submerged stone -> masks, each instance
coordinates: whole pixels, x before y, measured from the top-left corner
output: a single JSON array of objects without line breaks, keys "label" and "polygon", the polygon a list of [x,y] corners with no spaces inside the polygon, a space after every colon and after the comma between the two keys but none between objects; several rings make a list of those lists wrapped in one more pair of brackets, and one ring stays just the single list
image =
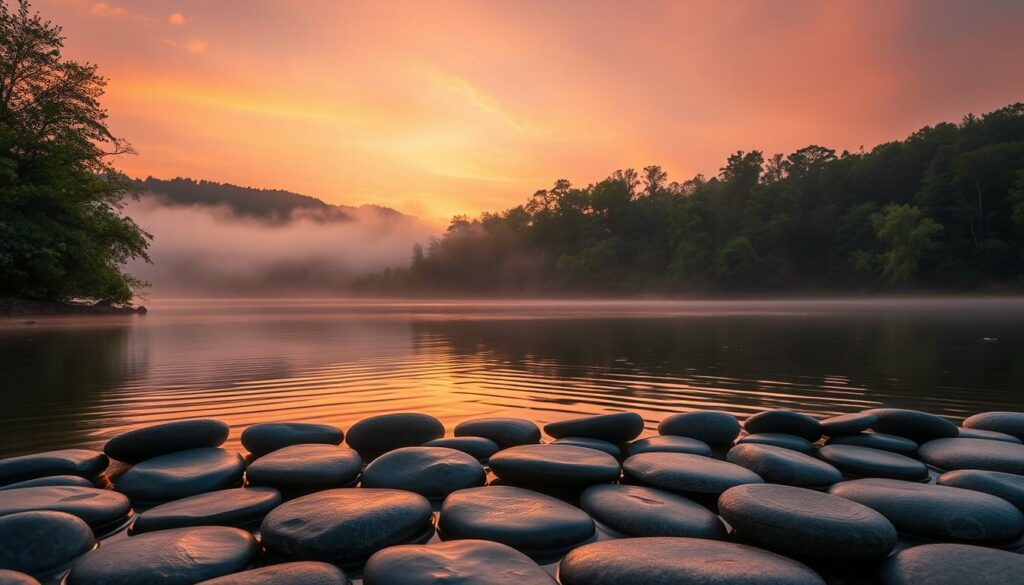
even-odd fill
[{"label": "submerged stone", "polygon": [[460,540],[427,545],[410,545],[393,547],[380,551],[371,557],[364,568],[363,585],[556,585],[554,579],[530,558],[510,547],[499,543],[479,540]]},{"label": "submerged stone", "polygon": [[741,429],[737,419],[732,415],[726,412],[706,410],[672,415],[662,420],[658,426],[659,434],[665,436],[680,436],[696,439],[713,447],[730,446],[739,434]]},{"label": "submerged stone", "polygon": [[580,506],[596,520],[615,531],[628,536],[671,536],[716,539],[726,538],[726,530],[721,520],[704,506],[686,498],[661,490],[639,486],[613,484],[592,486],[583,492],[580,498]]},{"label": "submerged stone", "polygon": [[480,437],[492,440],[501,450],[514,446],[539,443],[541,438],[540,428],[531,420],[516,418],[482,418],[463,421],[454,428],[454,436],[459,437]]},{"label": "submerged stone", "polygon": [[240,485],[246,464],[239,454],[216,448],[198,448],[185,451],[180,451],[148,459],[130,468],[116,481],[116,489],[135,501],[149,503],[163,502]]},{"label": "submerged stone", "polygon": [[18,571],[40,577],[54,572],[64,567],[93,548],[96,542],[93,532],[85,522],[76,516],[64,512],[46,511],[28,511],[0,517],[0,569]]},{"label": "submerged stone", "polygon": [[249,465],[246,475],[250,485],[273,487],[287,494],[297,494],[352,485],[357,479],[362,467],[362,459],[355,450],[328,444],[302,444],[285,447],[258,458]]},{"label": "submerged stone", "polygon": [[5,485],[53,476],[76,476],[88,479],[93,479],[105,471],[109,463],[108,457],[97,451],[81,449],[64,449],[15,457],[0,459],[0,485]]},{"label": "submerged stone", "polygon": [[500,450],[499,446],[492,440],[482,437],[476,437],[469,436],[465,437],[453,437],[436,439],[423,444],[423,446],[452,448],[461,451],[470,455],[482,463],[486,463],[492,455]]},{"label": "submerged stone", "polygon": [[937,478],[937,484],[981,492],[990,494],[1003,499],[1013,504],[1019,509],[1024,511],[1024,475],[993,471],[965,469],[947,472]]},{"label": "submerged stone", "polygon": [[242,433],[240,439],[243,446],[257,458],[282,448],[302,444],[317,444],[340,445],[344,438],[344,433],[333,425],[289,422],[279,422],[277,423],[261,423],[247,427]]},{"label": "submerged stone", "polygon": [[870,413],[861,412],[845,414],[833,417],[820,421],[821,428],[823,435],[830,437],[834,437],[859,433],[871,428],[877,421],[877,415]]},{"label": "submerged stone", "polygon": [[657,452],[667,452],[688,453],[697,455],[710,456],[713,452],[709,445],[697,439],[683,436],[657,436],[635,441],[628,446],[628,455],[630,456],[642,453]]},{"label": "submerged stone", "polygon": [[998,432],[1008,434],[1024,441],[1024,412],[998,411],[993,411],[974,415],[964,420],[962,424],[966,428]]},{"label": "submerged stone", "polygon": [[567,445],[539,444],[537,445],[523,445],[499,451],[489,461],[490,468],[495,475],[506,482],[519,485],[537,485],[561,487],[583,487],[598,483],[610,483],[619,479],[621,469],[618,460],[606,453],[592,449]]},{"label": "submerged stone", "polygon": [[894,452],[849,445],[827,445],[818,450],[819,457],[838,469],[844,474],[851,477],[862,478],[866,477],[899,479],[915,481],[923,480],[928,477],[928,468],[922,462]]},{"label": "submerged stone", "polygon": [[79,476],[69,475],[56,475],[33,479],[10,484],[0,487],[0,491],[12,489],[16,489],[28,487],[63,486],[96,487],[93,481]]},{"label": "submerged stone", "polygon": [[40,585],[38,580],[29,575],[20,572],[2,569],[0,569],[0,585]]},{"label": "submerged stone", "polygon": [[817,441],[822,436],[822,429],[819,421],[807,415],[792,411],[779,409],[760,412],[747,419],[743,425],[745,430],[751,434],[766,433],[781,433],[799,436],[811,442]]},{"label": "submerged stone", "polygon": [[782,433],[756,433],[744,436],[739,440],[737,444],[764,444],[792,450],[806,454],[810,454],[814,452],[813,444],[808,440],[802,437],[790,434]]},{"label": "submerged stone", "polygon": [[26,511],[49,510],[69,513],[82,519],[98,534],[102,534],[111,529],[124,523],[132,511],[130,501],[123,494],[108,490],[73,486],[46,486],[6,490],[0,497],[0,516]]},{"label": "submerged stone", "polygon": [[550,436],[556,438],[573,436],[598,439],[616,444],[620,444],[633,440],[644,430],[644,420],[640,415],[632,412],[623,412],[611,414],[584,417],[555,422],[545,425],[544,430]]},{"label": "submerged stone", "polygon": [[793,486],[811,488],[824,488],[843,480],[842,472],[828,463],[799,452],[770,445],[748,443],[736,445],[727,453],[727,461],[744,467],[759,475],[765,482]]},{"label": "submerged stone", "polygon": [[878,432],[896,435],[910,439],[919,444],[935,439],[957,437],[959,433],[956,425],[945,419],[933,414],[913,410],[884,408],[864,411],[875,415],[879,418],[871,428]]},{"label": "submerged stone", "polygon": [[106,443],[104,451],[110,458],[127,463],[134,464],[163,455],[194,449],[219,447],[225,442],[229,433],[229,427],[223,422],[210,419],[198,419],[173,422],[139,428],[116,436]]},{"label": "submerged stone", "polygon": [[1024,475],[1024,444],[990,440],[953,438],[955,439],[938,439],[921,445],[919,455],[923,461],[940,470],[974,469],[1003,472]]},{"label": "submerged stone", "polygon": [[432,500],[441,500],[454,491],[471,487],[483,486],[486,482],[486,472],[481,463],[471,456],[463,452],[443,447],[407,447],[392,451],[381,456],[369,464],[363,473],[362,486],[366,488],[388,488],[401,489],[417,493]]},{"label": "submerged stone", "polygon": [[604,452],[616,458],[621,457],[622,453],[622,448],[618,445],[603,440],[583,437],[565,437],[554,440],[552,444],[557,445],[565,445],[581,447],[592,449]]},{"label": "submerged stone", "polygon": [[831,437],[825,445],[849,445],[876,449],[906,455],[915,455],[918,449],[918,443],[904,437],[876,432],[865,432],[856,434]]},{"label": "submerged stone", "polygon": [[751,483],[762,483],[763,479],[752,471],[734,464],[698,455],[678,453],[643,453],[627,458],[623,464],[623,470],[628,477],[642,484],[679,494],[704,497],[717,497],[728,488]]},{"label": "submerged stone", "polygon": [[199,585],[351,585],[351,581],[341,569],[326,563],[306,561],[273,565],[241,572],[201,582]]},{"label": "submerged stone", "polygon": [[958,427],[959,438],[966,439],[975,439],[994,440],[1020,444],[1024,443],[1015,436],[1000,432]]},{"label": "submerged stone", "polygon": [[358,451],[363,458],[368,460],[386,452],[403,447],[418,446],[430,441],[444,436],[444,428],[441,422],[432,416],[420,413],[396,413],[370,417],[357,422],[350,428],[346,439],[349,446]]},{"label": "submerged stone", "polygon": [[1000,550],[971,545],[942,543],[917,546],[900,551],[886,562],[882,569],[880,578],[882,585],[1006,585],[1020,582],[1024,573],[1024,555]]},{"label": "submerged stone", "polygon": [[247,528],[259,523],[266,514],[281,503],[281,495],[276,489],[265,487],[251,487],[220,490],[176,500],[154,507],[138,515],[132,523],[131,530],[136,533],[195,526],[230,526]]}]

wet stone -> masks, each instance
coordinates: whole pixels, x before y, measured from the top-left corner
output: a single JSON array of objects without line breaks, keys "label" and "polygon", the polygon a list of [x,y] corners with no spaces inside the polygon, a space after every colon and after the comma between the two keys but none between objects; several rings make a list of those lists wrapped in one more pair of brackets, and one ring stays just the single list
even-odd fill
[{"label": "wet stone", "polygon": [[444,435],[444,428],[441,422],[432,416],[420,413],[397,413],[370,417],[357,422],[350,428],[346,439],[349,446],[356,450],[366,461],[386,452],[404,447],[421,445]]},{"label": "wet stone", "polygon": [[936,415],[919,411],[900,409],[873,409],[865,412],[876,415],[878,419],[872,427],[874,431],[904,437],[914,441],[919,444],[932,440],[942,438],[956,438],[959,433],[956,425],[949,421]]},{"label": "wet stone", "polygon": [[528,557],[512,548],[499,543],[479,540],[459,540],[427,545],[412,545],[391,547],[375,554],[366,564],[363,575],[363,585],[556,585],[555,579]]},{"label": "wet stone", "polygon": [[744,429],[750,434],[767,433],[781,433],[799,436],[811,442],[817,441],[822,436],[822,429],[819,421],[807,415],[787,410],[770,410],[757,413],[746,420],[743,425]]},{"label": "wet stone", "polygon": [[739,485],[754,483],[762,483],[763,479],[754,472],[734,464],[698,455],[675,453],[642,453],[626,459],[623,465],[625,475],[639,483],[686,496],[717,498],[721,493],[730,488]]},{"label": "wet stone", "polygon": [[899,436],[875,432],[865,432],[849,435],[844,435],[830,438],[825,445],[849,445],[876,449],[910,456],[915,455],[918,449],[918,444],[912,440]]},{"label": "wet stone", "polygon": [[764,444],[792,450],[806,454],[810,454],[814,452],[814,447],[810,441],[802,437],[790,434],[782,433],[756,433],[746,435],[739,440],[737,444]]},{"label": "wet stone", "polygon": [[64,512],[46,511],[29,511],[0,517],[0,568],[17,571],[41,577],[63,568],[95,546],[96,540],[90,527],[78,517]]},{"label": "wet stone", "polygon": [[726,412],[710,411],[697,411],[673,415],[665,418],[658,425],[659,434],[665,436],[680,436],[696,439],[714,447],[731,445],[740,432],[740,425],[734,416]]},{"label": "wet stone", "polygon": [[1024,475],[1020,475],[1003,472],[967,469],[947,472],[939,476],[937,484],[971,490],[990,494],[1003,499],[1013,504],[1019,509],[1024,511]]},{"label": "wet stone", "polygon": [[106,543],[84,557],[75,564],[66,578],[66,585],[151,585],[195,583],[240,571],[248,567],[256,558],[258,546],[252,534],[236,528],[224,527],[198,527],[158,531]]},{"label": "wet stone", "polygon": [[565,437],[554,440],[552,444],[559,445],[568,445],[588,448],[604,452],[612,456],[617,458],[622,456],[622,448],[618,445],[602,440],[583,437]]},{"label": "wet stone", "polygon": [[380,549],[401,544],[425,542],[433,536],[433,517],[430,503],[422,496],[406,491],[387,489],[358,488],[354,489],[336,489],[319,492],[286,502],[269,513],[263,521],[260,531],[263,543],[272,556],[284,560],[304,560],[325,562],[341,566],[358,565]]},{"label": "wet stone", "polygon": [[176,500],[157,506],[137,515],[131,526],[131,530],[135,533],[196,526],[228,526],[244,528],[254,528],[268,512],[280,504],[282,500],[280,494],[276,489],[264,487],[250,487],[220,490]]},{"label": "wet stone", "polygon": [[468,436],[466,437],[453,437],[436,439],[423,444],[423,446],[436,447],[444,447],[458,450],[470,455],[482,463],[486,463],[492,455],[500,450],[499,446],[492,440],[482,437],[476,437]]},{"label": "wet stone", "polygon": [[243,431],[240,438],[243,446],[257,458],[282,448],[302,444],[315,444],[340,445],[344,438],[343,432],[335,426],[321,424],[281,422],[277,423],[263,423],[250,426]]},{"label": "wet stone", "polygon": [[890,558],[882,568],[880,580],[883,585],[1007,585],[1024,576],[1024,555],[1005,551],[971,545],[942,543],[917,546],[902,551]]},{"label": "wet stone", "polygon": [[719,501],[720,514],[739,534],[789,556],[846,563],[879,560],[887,556],[897,544],[897,531],[885,517],[869,507],[833,495],[791,486],[759,484],[739,486],[723,493]]},{"label": "wet stone", "polygon": [[17,489],[29,487],[62,486],[96,487],[93,481],[79,476],[69,475],[57,475],[22,481],[0,487],[0,491],[12,489]]},{"label": "wet stone", "polygon": [[991,431],[1013,435],[1024,442],[1024,412],[995,411],[977,414],[967,418],[963,422],[963,426],[972,429]]},{"label": "wet stone", "polygon": [[82,519],[98,534],[102,534],[124,523],[132,511],[130,501],[122,494],[108,490],[73,486],[26,487],[5,491],[0,498],[0,516],[26,511],[41,510],[51,510],[69,513]]},{"label": "wet stone", "polygon": [[310,561],[301,561],[274,565],[250,570],[204,581],[198,585],[351,585],[351,582],[342,570],[330,564]]},{"label": "wet stone", "polygon": [[503,450],[491,457],[489,464],[491,471],[500,479],[511,484],[567,487],[583,487],[599,483],[610,483],[619,479],[621,469],[618,461],[609,454],[589,448],[567,445],[540,444],[536,445],[523,445]]},{"label": "wet stone", "polygon": [[728,452],[727,461],[739,465],[752,471],[762,477],[764,481],[770,483],[809,488],[824,488],[843,480],[842,473],[830,464],[799,452],[774,446],[750,443],[737,445]]},{"label": "wet stone", "polygon": [[640,435],[644,428],[643,418],[639,414],[628,412],[578,418],[550,423],[544,426],[544,430],[550,437],[559,438],[572,436],[598,439],[615,444],[625,443],[634,439]]},{"label": "wet stone", "polygon": [[483,486],[486,481],[486,472],[481,463],[468,454],[452,449],[441,447],[407,447],[386,453],[369,464],[363,472],[362,486],[366,488],[388,488],[401,489],[417,493],[431,500],[442,500],[453,491],[472,487]]},{"label": "wet stone", "polygon": [[2,569],[0,569],[0,585],[40,585],[38,580],[29,575],[20,572]]},{"label": "wet stone", "polygon": [[657,452],[667,452],[686,453],[705,456],[709,456],[713,453],[711,447],[706,443],[694,438],[679,436],[658,436],[635,441],[629,445],[628,452],[630,456],[642,453]]},{"label": "wet stone", "polygon": [[863,478],[868,477],[898,479],[914,481],[925,480],[928,476],[928,468],[921,462],[901,454],[875,449],[846,445],[827,445],[818,450],[819,457],[850,477]]},{"label": "wet stone", "polygon": [[824,436],[833,437],[856,434],[870,429],[877,421],[877,415],[870,413],[861,412],[841,415],[833,417],[820,421],[821,429]]},{"label": "wet stone", "polygon": [[517,418],[481,418],[461,422],[454,428],[454,436],[459,437],[480,437],[492,440],[501,450],[514,446],[539,443],[541,438],[541,432],[538,426],[530,420]]},{"label": "wet stone", "polygon": [[959,438],[966,439],[973,439],[994,440],[1020,444],[1024,443],[1015,436],[1003,433],[978,429],[973,429],[962,427],[958,427]]},{"label": "wet stone", "polygon": [[110,458],[127,463],[134,464],[153,458],[181,451],[194,449],[219,447],[225,442],[229,433],[229,427],[223,422],[210,419],[199,419],[167,423],[145,427],[126,432],[109,440],[103,450]]},{"label": "wet stone", "polygon": [[919,455],[922,460],[935,468],[943,470],[974,469],[1003,472],[1024,475],[1024,445],[1000,441],[956,438],[934,440],[920,446]]},{"label": "wet stone", "polygon": [[704,506],[686,498],[665,491],[647,487],[615,484],[592,486],[583,492],[580,498],[580,506],[596,520],[620,534],[633,537],[650,536],[669,536],[720,539],[726,538],[726,530],[721,520]]},{"label": "wet stone", "polygon": [[70,475],[89,479],[93,479],[105,471],[109,463],[108,457],[97,451],[81,449],[65,449],[9,458],[0,459],[0,485],[6,485],[45,477]]},{"label": "wet stone", "polygon": [[241,483],[245,467],[244,461],[239,454],[216,448],[198,448],[168,454],[145,460],[126,471],[116,482],[116,489],[131,498],[134,502],[147,503],[163,502],[236,486]]},{"label": "wet stone", "polygon": [[250,464],[246,473],[249,485],[274,487],[287,495],[302,494],[319,490],[349,486],[354,484],[358,477],[362,467],[362,459],[355,450],[327,444],[301,444],[282,448],[261,457]]}]

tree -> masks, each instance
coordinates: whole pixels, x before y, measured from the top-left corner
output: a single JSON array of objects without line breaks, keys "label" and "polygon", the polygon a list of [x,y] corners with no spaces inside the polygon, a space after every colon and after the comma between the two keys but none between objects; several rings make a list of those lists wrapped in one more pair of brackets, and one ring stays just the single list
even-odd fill
[{"label": "tree", "polygon": [[933,240],[943,229],[941,225],[924,216],[920,209],[904,204],[890,204],[871,216],[877,239],[884,244],[886,249],[879,257],[884,283],[893,287],[908,283],[919,268],[922,257],[934,246]]},{"label": "tree", "polygon": [[99,102],[106,84],[95,66],[62,58],[63,39],[61,28],[31,12],[27,0],[21,0],[15,9],[0,0],[0,295],[61,301],[85,299],[125,304],[144,284],[124,271],[125,263],[136,258],[148,261],[147,249],[151,236],[121,213],[125,199],[136,194],[134,183],[114,168],[110,160],[113,156],[131,152],[130,144],[112,135],[106,123],[107,114]]}]

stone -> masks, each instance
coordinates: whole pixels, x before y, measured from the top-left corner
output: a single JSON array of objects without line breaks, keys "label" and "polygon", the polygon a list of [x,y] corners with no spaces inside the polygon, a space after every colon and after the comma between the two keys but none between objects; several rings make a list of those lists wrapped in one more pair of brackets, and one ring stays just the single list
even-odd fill
[{"label": "stone", "polygon": [[538,426],[530,420],[517,418],[482,418],[463,421],[454,428],[454,436],[459,437],[480,437],[489,439],[499,446],[499,450],[519,445],[540,443],[541,432]]},{"label": "stone", "polygon": [[1024,441],[1024,412],[994,411],[974,415],[964,420],[962,426],[966,428],[998,432],[1008,434]]},{"label": "stone", "polygon": [[912,440],[899,436],[875,432],[864,432],[851,435],[832,437],[826,441],[826,445],[849,445],[876,449],[910,456],[915,455],[918,449],[918,444]]},{"label": "stone", "polygon": [[167,423],[139,428],[116,436],[109,440],[104,447],[104,451],[110,458],[130,464],[136,464],[149,459],[177,452],[201,448],[212,448],[221,446],[227,439],[230,428],[223,422],[210,419],[196,419]]},{"label": "stone", "polygon": [[525,489],[509,486],[488,486],[456,491],[443,502],[439,516],[438,533],[442,540],[480,539],[502,543],[530,556],[543,556],[559,554],[594,537],[595,527],[593,520],[583,511],[558,499]]},{"label": "stone", "polygon": [[928,468],[923,463],[909,457],[888,451],[848,445],[827,445],[818,450],[819,457],[830,464],[849,477],[862,478],[885,478],[919,481],[928,478]]},{"label": "stone", "polygon": [[770,445],[792,450],[806,454],[810,454],[814,452],[814,448],[811,442],[804,438],[795,435],[783,433],[757,433],[745,435],[736,444],[761,444]]},{"label": "stone", "polygon": [[994,440],[1020,444],[1024,443],[1015,436],[1003,433],[978,429],[972,429],[958,426],[959,438]]},{"label": "stone", "polygon": [[116,489],[138,503],[158,503],[240,485],[245,469],[245,462],[239,454],[216,448],[197,448],[184,451],[179,451],[145,460],[126,471],[116,482]]},{"label": "stone", "polygon": [[552,444],[559,445],[567,445],[587,448],[602,451],[614,457],[618,458],[622,456],[622,449],[619,445],[598,439],[582,437],[565,437],[554,440]]},{"label": "stone", "polygon": [[356,423],[350,428],[346,439],[348,444],[366,460],[370,460],[386,452],[403,447],[418,446],[430,441],[444,436],[444,428],[441,422],[432,416],[420,413],[396,413],[375,416],[364,419]]},{"label": "stone", "polygon": [[300,444],[282,448],[257,459],[249,465],[246,475],[250,485],[273,487],[288,495],[303,494],[319,490],[351,486],[356,482],[362,468],[362,458],[355,450],[328,444]]},{"label": "stone", "polygon": [[1006,585],[1020,582],[1024,573],[1024,555],[1015,553],[972,545],[939,543],[912,547],[901,551],[889,559],[882,567],[880,581],[883,585]]},{"label": "stone", "polygon": [[0,516],[26,511],[45,510],[65,512],[80,518],[88,524],[96,534],[103,534],[113,528],[124,524],[132,512],[131,503],[123,494],[109,490],[72,486],[45,486],[6,490],[0,498]]},{"label": "stone", "polygon": [[823,585],[824,581],[813,570],[798,562],[758,548],[727,542],[691,538],[669,537],[648,537],[601,541],[577,548],[564,557],[559,565],[560,582],[565,585]]},{"label": "stone", "polygon": [[559,438],[572,436],[598,439],[617,444],[625,443],[634,439],[640,435],[644,428],[644,420],[639,414],[627,412],[585,417],[549,423],[544,426],[544,430],[550,437]]},{"label": "stone", "polygon": [[750,434],[767,433],[781,433],[799,436],[811,442],[817,441],[822,435],[821,425],[819,421],[810,416],[792,411],[779,409],[760,412],[747,419],[742,426]]},{"label": "stone", "polygon": [[630,444],[627,451],[629,456],[642,453],[657,452],[667,452],[686,453],[705,456],[710,456],[713,452],[709,445],[697,439],[683,436],[657,436],[635,441]]},{"label": "stone", "polygon": [[95,546],[96,540],[90,527],[78,517],[64,512],[48,511],[28,511],[0,517],[0,568],[26,573],[39,577],[53,573],[67,566],[77,558],[89,551]]},{"label": "stone", "polygon": [[482,463],[486,463],[492,455],[500,450],[499,446],[492,440],[482,437],[476,437],[468,436],[466,437],[453,437],[436,439],[423,444],[423,446],[438,447],[444,447],[459,450],[472,456]]},{"label": "stone", "polygon": [[548,487],[552,486],[572,488],[583,487],[599,483],[610,483],[618,480],[621,469],[618,461],[606,453],[592,449],[567,445],[540,444],[536,445],[522,445],[500,451],[490,458],[489,465],[492,472],[500,479],[511,484],[528,486],[537,485]]},{"label": "stone", "polygon": [[717,498],[724,491],[734,486],[752,483],[762,483],[763,479],[754,472],[734,464],[698,455],[678,453],[644,453],[628,457],[622,465],[626,476],[639,483],[686,496]]},{"label": "stone", "polygon": [[828,418],[820,421],[821,428],[823,436],[833,437],[856,434],[870,429],[877,421],[877,415],[870,413],[861,412],[859,413],[850,413]]},{"label": "stone", "polygon": [[739,434],[741,429],[739,423],[733,415],[724,412],[707,410],[672,415],[662,420],[658,426],[659,434],[665,436],[679,436],[692,438],[703,442],[713,447],[719,447],[731,445]]},{"label": "stone", "polygon": [[351,582],[342,570],[329,564],[309,561],[299,561],[268,566],[241,572],[201,582],[199,585],[351,585]]},{"label": "stone", "polygon": [[282,502],[281,494],[275,489],[266,487],[249,487],[220,490],[175,500],[152,508],[136,516],[131,526],[131,533],[142,533],[160,530],[198,526],[226,526],[249,528],[257,526],[266,514]]},{"label": "stone", "polygon": [[1009,502],[985,493],[945,486],[888,479],[861,479],[835,484],[829,491],[834,495],[858,502],[874,509],[887,518],[902,533],[922,539],[938,541],[951,540],[981,544],[998,544],[1016,540],[1024,531],[1024,515]]},{"label": "stone", "polygon": [[736,445],[727,454],[727,461],[751,470],[768,483],[809,488],[825,488],[844,479],[842,473],[830,464],[803,453],[770,445],[749,443]]},{"label": "stone", "polygon": [[65,585],[166,585],[195,583],[240,571],[251,565],[257,556],[259,547],[253,535],[240,529],[228,527],[195,527],[159,531],[108,542],[85,556],[74,565],[64,581]]},{"label": "stone", "polygon": [[670,536],[715,539],[725,539],[727,532],[721,520],[704,506],[686,498],[659,489],[628,485],[593,485],[580,495],[580,506],[597,521],[620,534],[633,537],[650,536]]},{"label": "stone", "polygon": [[949,421],[936,415],[920,411],[901,409],[884,408],[864,411],[875,415],[879,418],[871,428],[878,432],[900,436],[914,441],[919,444],[932,440],[942,438],[956,438],[959,433],[956,425]]},{"label": "stone", "polygon": [[243,446],[255,457],[259,457],[282,448],[302,444],[315,444],[340,445],[344,438],[344,433],[336,427],[330,425],[292,422],[279,422],[277,423],[261,423],[247,427],[242,433],[240,439]]},{"label": "stone", "polygon": [[272,556],[285,560],[302,560],[326,562],[344,567],[361,564],[374,553],[386,547],[414,542],[425,542],[433,536],[433,516],[430,504],[423,496],[406,491],[387,489],[358,488],[354,489],[335,489],[318,492],[285,503],[270,512],[263,521],[260,531],[263,543]]},{"label": "stone", "polygon": [[53,476],[62,476],[69,475],[92,479],[103,473],[108,466],[109,460],[107,456],[97,451],[81,449],[64,449],[15,457],[0,459],[0,485],[4,485]]},{"label": "stone", "polygon": [[802,488],[782,485],[757,484],[738,486],[725,491],[719,500],[720,514],[740,535],[786,555],[809,559],[847,563],[882,560],[893,550],[897,542],[897,530],[884,516],[867,506],[829,494]]},{"label": "stone", "polygon": [[23,481],[0,487],[0,491],[12,489],[17,489],[29,487],[62,486],[96,487],[92,481],[79,476],[69,475],[55,475]]},{"label": "stone", "polygon": [[499,543],[479,540],[459,540],[427,545],[409,545],[392,547],[378,552],[369,559],[364,569],[363,580],[364,585],[556,585],[555,579],[528,557],[512,548]]},{"label": "stone", "polygon": [[990,440],[953,438],[933,440],[923,444],[919,450],[919,457],[931,466],[941,470],[973,469],[1011,473],[1024,475],[1024,444]]},{"label": "stone", "polygon": [[39,581],[29,575],[20,572],[0,569],[0,585],[40,585]]},{"label": "stone", "polygon": [[487,475],[483,465],[473,457],[461,451],[442,447],[407,447],[392,451],[381,456],[369,464],[364,471],[361,484],[366,488],[390,488],[406,490],[419,494],[431,500],[442,500],[453,491],[466,488],[482,486],[486,483]]},{"label": "stone", "polygon": [[939,476],[937,480],[937,484],[981,492],[990,494],[1003,499],[1013,504],[1019,509],[1024,511],[1024,475],[1020,475],[995,471],[966,469],[946,472]]}]

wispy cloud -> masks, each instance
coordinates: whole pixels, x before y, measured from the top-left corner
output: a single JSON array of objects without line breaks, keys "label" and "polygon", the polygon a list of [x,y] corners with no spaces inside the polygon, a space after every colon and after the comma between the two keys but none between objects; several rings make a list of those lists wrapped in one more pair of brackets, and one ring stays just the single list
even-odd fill
[{"label": "wispy cloud", "polygon": [[187,41],[181,42],[170,39],[163,39],[162,42],[167,45],[180,49],[192,54],[202,54],[206,52],[210,45],[209,41],[198,39],[192,39]]},{"label": "wispy cloud", "polygon": [[174,26],[179,26],[184,24],[188,21],[185,15],[180,12],[175,12],[168,16],[168,23]]},{"label": "wispy cloud", "polygon": [[95,15],[107,17],[114,16],[122,16],[128,14],[128,12],[125,8],[104,2],[99,2],[92,5],[90,12]]}]

